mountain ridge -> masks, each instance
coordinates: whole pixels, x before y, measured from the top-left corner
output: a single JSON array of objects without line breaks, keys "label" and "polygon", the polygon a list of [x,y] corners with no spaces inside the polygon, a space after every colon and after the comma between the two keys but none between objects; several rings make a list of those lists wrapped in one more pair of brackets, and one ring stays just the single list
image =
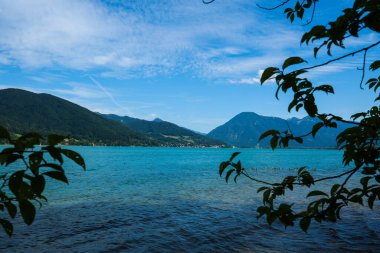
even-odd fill
[{"label": "mountain ridge", "polygon": [[46,135],[53,133],[71,136],[69,144],[86,145],[116,145],[157,146],[158,143],[119,123],[108,120],[87,109],[69,101],[46,93],[35,93],[19,89],[2,89],[0,92],[0,123],[11,132],[15,134],[21,134],[33,131]]},{"label": "mountain ridge", "polygon": [[10,89],[0,89],[0,124],[14,134],[19,135],[28,132],[37,132],[45,136],[53,133],[68,136],[70,137],[67,144],[78,145],[101,145],[124,146],[148,146],[197,147],[224,147],[228,146],[221,141],[212,139],[158,118],[152,121],[142,120],[126,116],[124,117],[116,115],[112,117],[107,117],[99,113],[93,112],[87,109],[69,101],[46,93],[36,93],[20,89],[8,88]]},{"label": "mountain ridge", "polygon": [[205,136],[183,127],[181,127],[173,123],[162,120],[162,119],[150,121],[131,117],[127,116],[121,116],[113,114],[103,114],[105,118],[120,122],[135,130],[140,132],[161,143],[166,146],[179,146],[212,147],[224,147],[229,146],[219,140],[216,140],[209,137]]},{"label": "mountain ridge", "polygon": [[[238,147],[269,147],[269,137],[258,143],[259,136],[267,130],[272,129],[285,130],[290,128],[294,135],[302,135],[310,131],[313,125],[318,122],[318,119],[307,117],[300,119],[294,117],[286,119],[270,116],[263,116],[253,112],[243,112],[238,114],[225,123],[217,127],[205,135],[158,118],[151,121],[112,114],[104,114],[96,113],[69,101],[46,93],[35,93],[19,89],[0,89],[0,124],[15,134],[20,134],[32,131],[40,132],[44,135],[53,133],[71,136],[69,144],[86,145],[157,146],[186,147],[226,147],[230,145]],[[319,131],[315,139],[310,136],[305,137],[302,145],[292,142],[289,147],[326,148],[336,148],[335,138],[339,132],[348,127],[348,124],[340,124],[337,129],[323,128]]]},{"label": "mountain ridge", "polygon": [[[315,118],[305,117],[301,119],[294,117],[287,119],[283,119],[278,117],[266,116],[262,116],[253,112],[243,112],[238,114],[225,123],[210,131],[207,136],[223,141],[228,144],[239,147],[270,147],[269,141],[270,137],[265,139],[260,142],[258,141],[261,134],[270,129],[276,129],[282,131],[290,128],[294,135],[299,136],[309,132],[315,123],[319,122],[319,120]],[[344,129],[349,126],[346,124],[340,124],[337,129],[329,128],[322,128],[317,134],[315,140],[310,136],[305,137],[302,145],[295,142],[290,143],[289,147],[323,148],[336,148],[336,136]]]}]

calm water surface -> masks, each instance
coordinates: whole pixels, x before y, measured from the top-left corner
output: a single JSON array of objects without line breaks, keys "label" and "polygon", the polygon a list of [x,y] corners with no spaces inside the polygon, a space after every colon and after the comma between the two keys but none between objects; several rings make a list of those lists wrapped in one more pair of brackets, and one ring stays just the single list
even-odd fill
[{"label": "calm water surface", "polygon": [[[49,203],[40,209],[32,226],[28,227],[18,220],[15,227],[15,235],[11,238],[6,238],[3,233],[0,238],[0,252],[7,252],[380,252],[380,209],[376,206],[373,211],[357,206],[344,209],[342,221],[336,224],[329,223],[319,224],[312,223],[309,233],[305,234],[298,227],[283,229],[278,223],[270,227],[265,222],[256,220],[256,209],[262,198],[255,193],[260,186],[242,177],[237,183],[226,184],[217,172],[220,161],[226,160],[235,149],[151,148],[105,147],[72,147],[84,156],[89,170],[83,172],[77,167],[67,164],[70,186],[49,182],[47,194]],[[307,165],[316,176],[339,173],[342,169],[340,152],[335,150],[279,150],[274,152],[267,150],[241,149],[243,153],[240,158],[246,167],[254,167],[252,174],[268,180],[280,180],[281,176],[297,172],[291,167]],[[306,192],[297,191],[287,196],[291,201],[302,205]]]}]

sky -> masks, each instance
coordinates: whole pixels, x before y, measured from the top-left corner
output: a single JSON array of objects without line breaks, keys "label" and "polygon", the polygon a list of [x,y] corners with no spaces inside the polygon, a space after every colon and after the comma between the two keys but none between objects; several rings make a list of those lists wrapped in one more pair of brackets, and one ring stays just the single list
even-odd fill
[{"label": "sky", "polygon": [[[40,93],[48,93],[68,100],[96,112],[117,114],[151,120],[157,117],[197,131],[206,133],[227,121],[240,112],[255,112],[262,115],[285,118],[306,116],[305,112],[287,113],[287,106],[290,100],[289,95],[281,95],[278,101],[274,96],[276,85],[270,82],[261,86],[259,82],[260,74],[267,66],[280,66],[287,57],[298,55],[307,59],[310,65],[331,59],[323,51],[317,59],[312,58],[313,46],[299,45],[302,34],[316,24],[325,24],[339,14],[342,8],[351,6],[352,0],[320,0],[312,24],[305,27],[305,21],[291,24],[282,13],[283,9],[272,11],[260,9],[256,4],[274,4],[282,1],[218,0],[205,6],[201,0],[80,0],[0,0],[0,88],[18,88]],[[308,74],[313,82],[334,85],[336,95],[321,95],[317,97],[321,112],[332,112],[347,118],[353,113],[366,110],[373,104],[374,94],[366,89],[359,90],[363,55],[359,54],[343,61],[316,70]],[[360,37],[346,41],[346,50],[333,49],[333,55],[338,56],[380,40],[379,35],[364,32]],[[380,53],[378,48],[367,52],[367,62],[374,60]],[[306,14],[305,20],[311,17]]]}]

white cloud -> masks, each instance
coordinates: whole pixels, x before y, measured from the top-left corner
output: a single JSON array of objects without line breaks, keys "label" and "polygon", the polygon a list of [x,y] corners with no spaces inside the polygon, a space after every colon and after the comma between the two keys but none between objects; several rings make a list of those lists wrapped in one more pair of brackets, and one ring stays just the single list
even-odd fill
[{"label": "white cloud", "polygon": [[257,73],[257,75],[253,77],[248,77],[239,79],[235,79],[229,80],[229,83],[234,84],[246,84],[250,85],[255,84],[260,84],[260,78],[263,72],[263,70],[259,70]]},{"label": "white cloud", "polygon": [[65,83],[68,88],[66,89],[51,89],[50,92],[57,94],[75,96],[73,97],[84,98],[94,99],[97,98],[102,98],[109,97],[103,91],[96,88],[93,85],[85,84],[77,82],[69,82]]},{"label": "white cloud", "polygon": [[[248,77],[237,79],[233,79],[229,80],[229,83],[232,84],[244,84],[248,85],[261,84],[260,80],[262,73],[263,75],[264,70],[260,69],[257,73],[257,75],[252,77]],[[275,83],[274,79],[270,79],[265,82],[266,86],[268,84],[275,84]]]},{"label": "white cloud", "polygon": [[[143,75],[150,76],[159,73],[173,73],[190,69],[195,70],[197,74],[209,77],[233,76],[252,73],[270,63],[275,63],[290,49],[298,46],[298,33],[282,29],[280,25],[268,21],[263,23],[255,12],[256,6],[252,3],[237,1],[233,3],[220,2],[210,5],[204,5],[199,1],[176,0],[154,1],[145,0],[108,4],[102,1],[46,0],[19,0],[11,1],[1,0],[0,5],[0,48],[3,53],[0,57],[0,64],[10,64],[28,68],[64,68],[78,70],[87,70],[100,69],[103,76],[126,77]],[[272,32],[274,26],[279,31],[275,34]],[[263,55],[263,51],[271,52]]]}]

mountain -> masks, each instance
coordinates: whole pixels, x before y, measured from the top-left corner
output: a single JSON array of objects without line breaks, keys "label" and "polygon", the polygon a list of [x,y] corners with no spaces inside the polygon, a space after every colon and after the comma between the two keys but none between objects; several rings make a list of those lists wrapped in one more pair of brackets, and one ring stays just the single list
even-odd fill
[{"label": "mountain", "polygon": [[192,131],[169,122],[164,121],[160,119],[156,119],[152,121],[143,120],[126,116],[120,116],[112,114],[103,114],[104,117],[124,124],[133,130],[138,131],[150,137],[165,146],[203,146],[208,147],[215,146],[222,147],[226,146],[222,141],[216,140],[206,136],[196,133]]},{"label": "mountain", "polygon": [[[308,117],[302,118],[304,119],[292,118],[287,120],[276,117],[272,117],[262,116],[252,112],[244,112],[237,115],[227,122],[211,131],[207,136],[223,141],[234,146],[243,147],[254,147],[258,146],[263,147],[269,147],[269,137],[258,143],[260,135],[267,130],[272,129],[277,129],[281,131],[290,128],[294,135],[302,135],[309,132],[313,125],[319,121],[318,119]],[[317,134],[316,138],[314,139],[310,136],[306,137],[303,144],[299,144],[295,142],[291,142],[289,146],[292,147],[327,148],[332,148],[336,147],[336,136],[344,129],[349,126],[346,124],[340,124],[337,129],[329,128],[322,128]]]},{"label": "mountain", "polygon": [[52,133],[66,135],[70,135],[70,144],[92,145],[90,144],[103,145],[127,145],[150,146],[158,145],[157,142],[129,128],[123,124],[109,120],[87,109],[63,99],[44,93],[40,94],[18,89],[2,89],[0,92],[0,125],[5,127],[14,134],[20,134],[33,131],[46,135]]}]

